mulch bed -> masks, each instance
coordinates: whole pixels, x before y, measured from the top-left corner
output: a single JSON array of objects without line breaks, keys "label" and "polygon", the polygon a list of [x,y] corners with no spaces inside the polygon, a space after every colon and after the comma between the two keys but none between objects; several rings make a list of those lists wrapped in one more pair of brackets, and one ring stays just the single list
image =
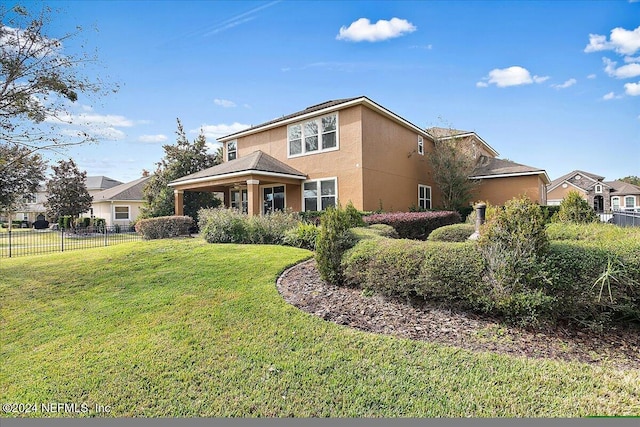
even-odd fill
[{"label": "mulch bed", "polygon": [[518,356],[611,365],[623,369],[640,369],[640,329],[636,327],[613,327],[599,333],[588,330],[561,326],[544,330],[532,330],[508,325],[499,320],[463,312],[458,312],[436,306],[425,301],[410,301],[379,296],[365,296],[361,289],[331,285],[321,279],[314,260],[308,260],[289,269],[277,279],[277,289],[286,301],[304,311],[336,323],[365,331],[453,346],[474,351],[493,352]]}]

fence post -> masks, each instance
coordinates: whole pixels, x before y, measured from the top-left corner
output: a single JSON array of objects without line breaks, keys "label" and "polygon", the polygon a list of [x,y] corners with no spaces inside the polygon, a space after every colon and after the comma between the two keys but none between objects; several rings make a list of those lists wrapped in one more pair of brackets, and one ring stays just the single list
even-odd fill
[{"label": "fence post", "polygon": [[60,228],[61,232],[61,252],[64,252],[64,227],[62,227]]},{"label": "fence post", "polygon": [[105,224],[103,228],[104,236],[104,245],[105,247],[108,246],[107,228],[106,223]]},{"label": "fence post", "polygon": [[10,259],[12,256],[12,238],[11,240],[12,232],[11,227],[9,227],[8,234],[9,249],[9,253],[8,254]]}]

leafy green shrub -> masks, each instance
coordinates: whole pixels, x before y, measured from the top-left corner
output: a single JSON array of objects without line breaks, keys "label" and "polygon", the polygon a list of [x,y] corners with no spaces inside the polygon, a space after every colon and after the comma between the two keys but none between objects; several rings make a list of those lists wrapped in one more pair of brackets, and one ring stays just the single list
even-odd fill
[{"label": "leafy green shrub", "polygon": [[72,221],[72,217],[70,216],[60,216],[58,219],[58,224],[59,228],[67,230],[71,228]]},{"label": "leafy green shrub", "polygon": [[284,239],[285,233],[289,230],[295,228],[299,222],[297,214],[283,211],[276,211],[260,216],[246,216],[248,223],[247,232],[248,230],[248,241],[245,243],[262,244],[282,244]]},{"label": "leafy green shrub", "polygon": [[545,206],[541,206],[542,211],[545,222],[547,224],[554,222],[560,209],[560,205],[549,205]]},{"label": "leafy green shrub", "polygon": [[389,238],[396,239],[400,238],[397,232],[392,226],[384,224],[371,224],[368,228],[373,231],[379,236]]},{"label": "leafy green shrub", "polygon": [[[475,206],[480,203],[484,203],[486,205],[485,216],[485,222],[487,222],[494,218],[497,214],[504,209],[500,206],[490,204],[487,200],[482,202],[478,202],[473,205]],[[468,214],[465,222],[475,226],[477,215],[477,210],[474,208],[471,213]]]},{"label": "leafy green shrub", "polygon": [[298,226],[287,231],[284,236],[283,240],[283,244],[310,250],[314,251],[316,247],[316,243],[319,232],[319,228],[313,224],[300,222]]},{"label": "leafy green shrub", "polygon": [[198,212],[200,233],[208,243],[247,243],[249,240],[249,232],[248,217],[237,209],[221,208],[214,208],[212,209],[202,209]]},{"label": "leafy green shrub", "polygon": [[144,219],[137,222],[135,228],[136,232],[141,233],[144,239],[158,239],[176,237],[189,234],[189,229],[193,226],[194,222],[192,218],[187,216],[166,216],[164,217],[160,217]]},{"label": "leafy green shrub", "polygon": [[474,233],[475,229],[473,225],[461,223],[462,224],[454,224],[441,227],[434,230],[429,236],[427,240],[432,241],[455,242],[464,242]]},{"label": "leafy green shrub", "polygon": [[339,284],[343,282],[343,273],[341,265],[342,256],[345,251],[355,244],[355,237],[350,230],[350,218],[343,209],[330,207],[325,212],[321,218],[321,228],[316,243],[316,260],[321,278],[330,283]]},{"label": "leafy green shrub", "polygon": [[620,227],[613,224],[598,222],[584,224],[570,223],[555,223],[547,224],[546,229],[549,240],[584,240],[590,242],[603,242],[607,241],[614,242],[627,239],[640,241],[640,227]]},{"label": "leafy green shrub", "polygon": [[298,213],[299,217],[302,222],[318,225],[320,224],[320,219],[322,215],[325,212],[321,211],[304,211]]},{"label": "leafy green shrub", "polygon": [[[549,245],[544,226],[544,218],[539,206],[526,197],[519,197],[506,202],[504,209],[482,227],[478,244],[487,266],[486,279],[490,287],[490,292],[487,297],[496,310],[509,317],[516,318],[525,323],[525,318],[533,322],[536,316],[552,309],[553,299],[545,297],[537,290],[548,280],[541,261]],[[529,310],[528,315],[524,315],[523,310]]]},{"label": "leafy green shrub", "polygon": [[375,214],[363,218],[366,223],[370,225],[375,224],[384,224],[391,225],[397,232],[400,238],[419,240],[425,240],[432,231],[440,227],[451,224],[460,223],[461,218],[459,212],[445,211],[430,211],[426,212],[407,212]]},{"label": "leafy green shrub", "polygon": [[557,221],[567,223],[565,222],[582,223],[588,223],[598,221],[598,217],[593,208],[582,198],[578,192],[571,190],[562,201],[560,205],[560,208],[557,214]]},{"label": "leafy green shrub", "polygon": [[345,214],[348,219],[348,224],[350,228],[357,227],[361,227],[367,224],[364,222],[362,213],[356,209],[351,201],[349,201],[345,208]]}]

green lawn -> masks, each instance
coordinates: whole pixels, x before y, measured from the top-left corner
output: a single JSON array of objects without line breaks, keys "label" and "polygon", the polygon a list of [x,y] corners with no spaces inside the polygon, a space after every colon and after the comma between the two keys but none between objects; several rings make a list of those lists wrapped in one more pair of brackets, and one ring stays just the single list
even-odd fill
[{"label": "green lawn", "polygon": [[[56,402],[110,406],[108,414],[80,413],[86,415],[169,417],[253,416],[418,417],[569,417],[595,415],[640,415],[640,370],[620,371],[610,367],[593,367],[585,364],[535,360],[483,353],[365,333],[330,323],[300,311],[284,302],[275,289],[275,277],[287,266],[311,256],[306,250],[272,246],[211,245],[198,238],[127,243],[116,246],[76,252],[0,260],[0,403],[37,403]],[[77,416],[69,413],[38,413],[34,416]]]}]

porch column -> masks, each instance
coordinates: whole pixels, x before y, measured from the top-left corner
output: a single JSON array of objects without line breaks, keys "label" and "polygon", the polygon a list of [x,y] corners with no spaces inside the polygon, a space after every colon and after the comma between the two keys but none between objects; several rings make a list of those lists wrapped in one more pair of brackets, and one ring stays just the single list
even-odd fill
[{"label": "porch column", "polygon": [[259,180],[250,179],[246,181],[247,183],[248,210],[248,215],[251,216],[260,215],[261,211],[260,201],[259,184]]},{"label": "porch column", "polygon": [[180,216],[184,215],[184,191],[182,190],[176,190],[178,189],[174,190],[174,207],[175,205],[174,211],[175,215]]}]

